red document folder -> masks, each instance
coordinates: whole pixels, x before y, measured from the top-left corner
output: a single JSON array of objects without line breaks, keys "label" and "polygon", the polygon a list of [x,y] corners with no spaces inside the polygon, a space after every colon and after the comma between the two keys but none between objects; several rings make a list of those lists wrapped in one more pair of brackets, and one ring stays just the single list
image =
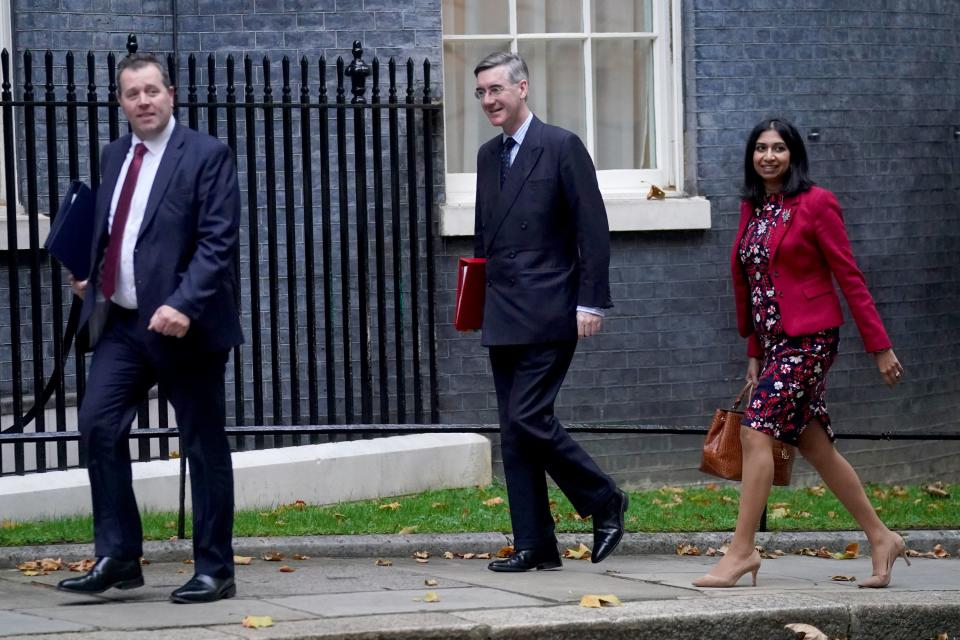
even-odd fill
[{"label": "red document folder", "polygon": [[455,310],[455,328],[459,331],[466,331],[479,330],[482,325],[485,290],[485,268],[486,258],[465,258],[461,257],[459,261]]}]

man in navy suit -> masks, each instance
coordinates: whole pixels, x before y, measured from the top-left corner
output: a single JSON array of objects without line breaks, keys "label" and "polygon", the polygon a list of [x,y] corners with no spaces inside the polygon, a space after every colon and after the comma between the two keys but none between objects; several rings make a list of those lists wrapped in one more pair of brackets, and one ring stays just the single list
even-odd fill
[{"label": "man in navy suit", "polygon": [[142,529],[132,484],[128,435],[138,407],[154,384],[161,383],[176,413],[181,445],[189,461],[193,516],[194,578],[170,594],[174,603],[210,602],[235,595],[232,542],[233,486],[231,455],[225,432],[224,373],[230,349],[243,341],[237,305],[238,280],[234,264],[238,243],[240,196],[232,151],[216,139],[179,125],[172,116],[175,91],[165,69],[152,54],[133,54],[118,64],[119,101],[133,131],[103,148],[101,163],[102,183],[97,193],[94,241],[91,251],[92,276],[87,281],[70,280],[74,293],[84,299],[80,321],[93,354],[79,416],[81,443],[87,452],[93,504],[96,565],[84,576],[60,581],[58,589],[76,593],[99,593],[111,588],[128,589],[141,586]]},{"label": "man in navy suit", "polygon": [[554,414],[554,403],[574,354],[578,338],[593,336],[602,328],[603,309],[611,306],[608,274],[610,249],[608,223],[592,160],[579,138],[573,133],[537,120],[527,106],[528,70],[523,60],[515,54],[499,52],[489,55],[475,67],[476,94],[489,121],[504,132],[480,147],[477,163],[475,256],[486,258],[487,281],[481,343],[488,348],[498,401],[503,461],[511,510],[515,552],[511,557],[490,563],[492,571],[516,572],[534,569],[555,569],[561,567],[544,474],[549,474],[583,518],[592,515],[594,532],[593,562],[600,562],[614,550],[622,538],[628,498],[569,435]]}]

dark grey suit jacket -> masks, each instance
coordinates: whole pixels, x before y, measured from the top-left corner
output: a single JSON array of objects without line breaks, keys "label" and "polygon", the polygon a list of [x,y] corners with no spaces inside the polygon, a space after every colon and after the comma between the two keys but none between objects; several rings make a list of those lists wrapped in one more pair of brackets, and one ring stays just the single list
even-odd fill
[{"label": "dark grey suit jacket", "polygon": [[534,117],[501,189],[499,185],[501,134],[484,144],[478,152],[478,165],[475,225],[475,257],[486,257],[487,283],[481,341],[484,346],[532,344],[577,338],[576,306],[603,308],[612,307],[609,284],[609,227],[592,160],[579,138],[572,132],[546,124]]},{"label": "dark grey suit jacket", "polygon": [[[145,332],[158,349],[181,348],[221,352],[243,342],[237,302],[238,280],[234,262],[237,249],[241,203],[235,165],[230,148],[216,139],[178,124],[174,129],[161,161],[151,190],[135,248],[134,263],[140,321],[145,327],[158,307],[166,304],[191,317],[191,327],[183,339],[170,338],[151,332]],[[109,236],[108,221],[112,196],[133,137],[129,133],[106,146],[101,157],[101,183],[97,194],[94,238],[91,262],[93,266],[80,318],[80,326],[88,331],[86,346],[93,349],[106,318],[105,304],[97,302],[101,264]]]}]

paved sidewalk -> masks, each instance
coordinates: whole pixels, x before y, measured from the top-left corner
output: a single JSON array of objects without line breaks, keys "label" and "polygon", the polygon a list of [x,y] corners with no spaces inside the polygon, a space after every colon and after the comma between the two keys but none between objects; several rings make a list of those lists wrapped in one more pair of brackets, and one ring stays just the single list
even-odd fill
[{"label": "paved sidewalk", "polygon": [[[295,560],[293,544],[271,545],[276,540],[238,541],[238,551],[281,548],[287,556],[281,563],[256,559],[248,566],[237,566],[238,597],[208,605],[171,605],[168,593],[187,580],[194,570],[183,547],[168,546],[167,553],[180,553],[180,558],[153,559],[144,567],[146,587],[88,597],[60,593],[51,587],[70,574],[64,570],[30,578],[11,568],[0,569],[0,638],[77,640],[230,639],[241,638],[288,639],[313,638],[387,639],[456,638],[590,639],[595,638],[740,640],[794,638],[783,624],[798,622],[813,624],[832,637],[853,640],[926,640],[947,632],[949,639],[960,638],[960,569],[954,532],[929,532],[941,536],[953,558],[939,560],[915,558],[911,567],[898,560],[890,588],[861,591],[855,583],[831,581],[834,575],[869,576],[870,559],[830,560],[792,555],[764,561],[755,589],[746,575],[739,588],[714,590],[693,588],[689,581],[707,570],[715,558],[654,554],[617,554],[598,566],[586,561],[566,560],[562,571],[498,574],[486,570],[487,560],[444,559],[434,553],[426,563],[419,563],[407,553],[411,543],[427,543],[428,536],[381,536],[392,542],[364,556],[348,544],[343,555]],[[449,538],[440,542],[461,545],[450,552],[477,550],[476,545],[504,540],[498,533]],[[614,594],[624,603],[621,607],[586,609],[578,604],[584,594]],[[246,615],[271,616],[275,625],[261,629],[244,629],[240,622]],[[335,548],[314,538],[302,538],[299,553],[313,555],[309,548]],[[392,566],[376,566],[377,551],[395,551]],[[625,546],[627,552],[644,536],[634,534]],[[430,590],[439,596],[436,602],[423,601]],[[708,538],[686,538],[709,545]],[[155,543],[150,550],[163,555]],[[284,564],[295,571],[280,572]]]}]

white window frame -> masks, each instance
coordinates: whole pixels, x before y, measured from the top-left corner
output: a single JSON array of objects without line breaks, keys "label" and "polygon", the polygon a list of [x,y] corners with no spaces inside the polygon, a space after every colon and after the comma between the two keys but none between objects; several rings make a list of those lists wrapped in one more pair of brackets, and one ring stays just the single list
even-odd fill
[{"label": "white window frame", "polygon": [[[589,89],[585,110],[586,130],[584,144],[592,155],[595,148],[594,104],[595,100],[592,57],[594,40],[654,40],[654,112],[656,169],[601,170],[596,173],[605,203],[612,231],[667,229],[703,229],[711,227],[709,202],[702,198],[686,197],[683,191],[683,133],[681,0],[652,0],[654,31],[638,33],[591,32],[590,0],[582,0],[583,33],[554,33],[518,34],[516,0],[509,0],[509,34],[442,35],[443,42],[466,41],[503,41],[507,36],[511,41],[511,51],[517,52],[519,41],[554,40],[578,40],[584,43],[584,87]],[[445,201],[441,206],[441,235],[473,235],[473,216],[476,186],[476,173],[445,173]],[[652,184],[667,192],[667,200],[646,200]]]}]

